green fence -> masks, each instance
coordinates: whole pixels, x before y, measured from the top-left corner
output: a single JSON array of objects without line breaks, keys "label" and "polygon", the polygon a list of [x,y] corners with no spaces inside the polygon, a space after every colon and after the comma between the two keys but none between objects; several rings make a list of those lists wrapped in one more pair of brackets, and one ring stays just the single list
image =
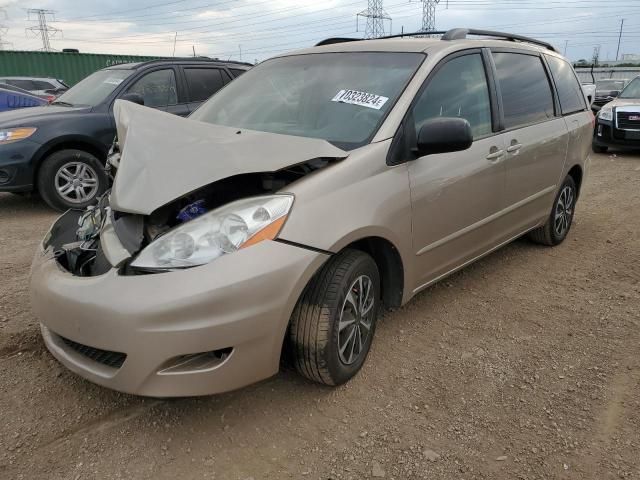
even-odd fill
[{"label": "green fence", "polygon": [[161,58],[162,57],[79,53],[50,52],[32,51],[0,51],[0,76],[21,76],[48,77],[60,79],[71,86],[95,71],[109,66],[126,63],[139,62]]}]

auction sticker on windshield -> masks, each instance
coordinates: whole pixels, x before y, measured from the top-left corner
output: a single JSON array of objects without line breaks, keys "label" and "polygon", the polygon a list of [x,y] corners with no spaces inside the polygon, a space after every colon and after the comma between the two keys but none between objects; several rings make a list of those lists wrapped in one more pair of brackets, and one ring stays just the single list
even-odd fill
[{"label": "auction sticker on windshield", "polygon": [[335,102],[351,104],[362,106],[379,110],[388,101],[388,97],[365,92],[346,89],[342,89],[332,99],[331,101]]}]

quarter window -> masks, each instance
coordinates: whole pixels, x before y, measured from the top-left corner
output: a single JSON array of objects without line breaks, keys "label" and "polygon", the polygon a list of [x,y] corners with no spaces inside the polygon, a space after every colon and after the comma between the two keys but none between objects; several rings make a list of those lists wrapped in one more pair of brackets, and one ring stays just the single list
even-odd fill
[{"label": "quarter window", "polygon": [[51,84],[47,82],[39,80],[33,80],[33,84],[35,89],[38,90],[43,90],[54,89],[55,87]]},{"label": "quarter window", "polygon": [[554,117],[554,105],[551,87],[542,62],[538,56],[525,54],[494,52],[493,57],[495,62],[499,86],[501,92],[503,104],[505,127],[508,129],[540,122]]},{"label": "quarter window", "polygon": [[195,102],[204,101],[220,89],[224,85],[223,78],[219,69],[211,68],[185,68],[186,79],[189,91],[189,95],[190,101]]},{"label": "quarter window", "polygon": [[173,69],[164,69],[151,72],[147,74],[135,83],[127,92],[140,94],[144,99],[145,106],[152,107],[164,107],[177,104],[177,90],[175,76]]},{"label": "quarter window", "polygon": [[583,90],[577,79],[572,67],[564,60],[551,56],[546,56],[553,77],[555,82],[563,115],[585,110],[586,107]]},{"label": "quarter window", "polygon": [[491,133],[491,112],[489,92],[483,61],[480,54],[471,54],[454,58],[442,66],[433,76],[419,97],[413,111],[413,117],[415,122],[416,134],[423,123],[427,120],[438,117],[458,117],[466,119],[471,125],[474,138],[482,137]]}]

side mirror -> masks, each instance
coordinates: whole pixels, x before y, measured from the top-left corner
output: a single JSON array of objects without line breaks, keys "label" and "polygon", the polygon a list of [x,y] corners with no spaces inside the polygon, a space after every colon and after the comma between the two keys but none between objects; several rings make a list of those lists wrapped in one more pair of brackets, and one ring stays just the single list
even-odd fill
[{"label": "side mirror", "polygon": [[420,156],[432,154],[444,153],[460,151],[468,149],[473,144],[473,135],[470,124],[466,119],[455,117],[438,117],[425,121],[421,126],[418,133],[416,153]]},{"label": "side mirror", "polygon": [[132,92],[124,94],[120,98],[120,99],[132,102],[140,105],[144,105],[144,97],[141,95],[137,93],[130,93]]}]

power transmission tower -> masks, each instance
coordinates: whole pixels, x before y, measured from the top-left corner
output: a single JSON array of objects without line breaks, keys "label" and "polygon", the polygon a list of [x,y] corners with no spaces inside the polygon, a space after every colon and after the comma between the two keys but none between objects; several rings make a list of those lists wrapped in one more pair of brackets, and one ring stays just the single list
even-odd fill
[{"label": "power transmission tower", "polygon": [[599,64],[599,59],[601,46],[595,46],[593,50],[592,60],[592,64],[597,67]]},{"label": "power transmission tower", "polygon": [[436,9],[436,5],[439,4],[440,0],[422,0],[423,8],[422,26],[421,30],[422,32],[435,31]]},{"label": "power transmission tower", "polygon": [[391,18],[384,9],[382,0],[368,0],[368,8],[357,14],[357,28],[358,26],[358,21],[360,16],[366,18],[365,37],[368,38],[377,38],[385,35],[384,21],[388,19],[391,23]]},{"label": "power transmission tower", "polygon": [[[62,33],[62,31],[54,27],[49,26],[47,23],[47,15],[53,20],[55,20],[54,16],[55,12],[51,10],[39,9],[27,9],[28,16],[28,20],[34,20],[38,22],[38,25],[27,28],[26,31],[31,33],[36,36],[40,36],[42,40],[43,46],[42,50],[47,51],[52,51],[50,43],[50,38]],[[38,18],[33,19],[33,15]]]},{"label": "power transmission tower", "polygon": [[[0,50],[4,50],[4,47],[7,46],[12,45],[12,43],[3,40],[3,36],[7,34],[8,30],[8,28],[4,26],[4,25],[0,23]],[[4,8],[0,8],[0,17],[7,21],[8,17],[8,16],[5,9]]]}]

